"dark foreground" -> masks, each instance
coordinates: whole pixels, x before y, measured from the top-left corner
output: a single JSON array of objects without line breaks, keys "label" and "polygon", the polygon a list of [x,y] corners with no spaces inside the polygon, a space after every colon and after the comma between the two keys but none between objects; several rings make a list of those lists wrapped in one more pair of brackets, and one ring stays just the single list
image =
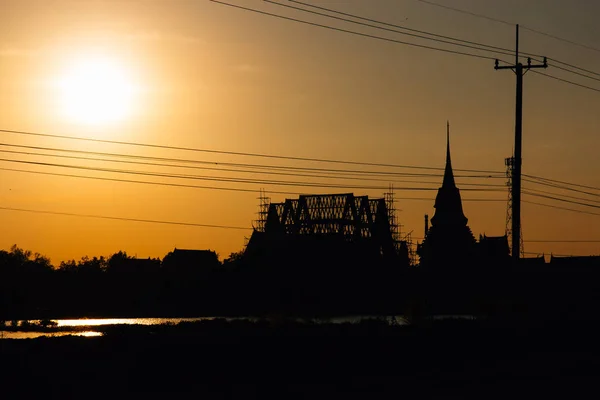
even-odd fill
[{"label": "dark foreground", "polygon": [[594,322],[559,324],[513,325],[468,321],[451,321],[422,324],[418,326],[389,326],[377,321],[339,325],[323,324],[226,322],[216,321],[155,327],[123,326],[110,328],[103,337],[93,338],[70,337],[21,340],[0,340],[2,372],[0,376],[2,398],[60,399],[157,398],[332,399],[413,398],[578,398],[594,396],[600,376],[600,329]]}]

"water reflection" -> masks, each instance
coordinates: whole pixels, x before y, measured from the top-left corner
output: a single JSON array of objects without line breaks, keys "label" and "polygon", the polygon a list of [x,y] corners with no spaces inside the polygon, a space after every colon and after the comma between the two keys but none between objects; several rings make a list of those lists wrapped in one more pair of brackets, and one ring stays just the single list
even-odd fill
[{"label": "water reflection", "polygon": [[57,323],[56,327],[69,327],[96,326],[111,325],[123,324],[154,325],[158,325],[168,323],[176,324],[180,322],[185,322],[205,320],[211,320],[216,317],[204,317],[200,318],[113,318],[85,319],[64,319],[52,320]]},{"label": "water reflection", "polygon": [[46,337],[53,338],[51,337],[71,336],[94,337],[102,336],[101,332],[88,331],[70,332],[42,332],[6,331],[2,331],[0,334],[0,339],[33,339],[42,337]]},{"label": "water reflection", "polygon": [[[13,328],[7,331],[0,327],[0,338],[13,339],[23,339],[43,337],[77,336],[90,337],[101,336],[102,332],[95,331],[94,327],[114,325],[152,325],[171,324],[175,325],[181,322],[191,322],[217,319],[221,317],[199,317],[195,318],[97,318],[69,319],[14,321],[5,321],[4,326]],[[356,323],[370,319],[384,320],[388,323],[394,325],[407,325],[409,321],[399,316],[382,316],[364,315],[362,316],[342,316],[325,318],[293,319],[297,322],[326,323],[342,324],[347,323]],[[259,318],[251,317],[233,317],[224,319],[229,321],[238,320],[255,321]],[[48,332],[48,328],[60,330],[55,332]]]},{"label": "water reflection", "polygon": [[[92,337],[101,336],[103,332],[93,331],[94,327],[114,325],[144,325],[177,324],[181,322],[189,322],[215,319],[215,317],[202,317],[200,318],[96,318],[43,320],[10,321],[5,321],[4,326],[13,328],[9,330],[3,330],[0,326],[0,338],[11,339],[25,339],[43,337],[56,337],[72,335],[75,336]],[[46,328],[57,329],[60,331],[52,332],[48,332]],[[80,330],[90,327],[90,330]]]}]

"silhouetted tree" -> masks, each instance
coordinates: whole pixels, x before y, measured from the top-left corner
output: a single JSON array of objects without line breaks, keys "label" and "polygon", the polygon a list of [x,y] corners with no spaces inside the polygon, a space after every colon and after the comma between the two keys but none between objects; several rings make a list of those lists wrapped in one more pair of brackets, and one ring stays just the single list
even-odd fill
[{"label": "silhouetted tree", "polygon": [[127,265],[127,261],[133,258],[127,255],[126,251],[120,251],[115,253],[109,257],[106,265],[106,269],[108,273],[114,273],[125,272],[124,269]]},{"label": "silhouetted tree", "polygon": [[224,260],[224,263],[235,262],[236,262],[242,259],[244,254],[244,252],[242,249],[241,251],[229,253],[231,254]]}]

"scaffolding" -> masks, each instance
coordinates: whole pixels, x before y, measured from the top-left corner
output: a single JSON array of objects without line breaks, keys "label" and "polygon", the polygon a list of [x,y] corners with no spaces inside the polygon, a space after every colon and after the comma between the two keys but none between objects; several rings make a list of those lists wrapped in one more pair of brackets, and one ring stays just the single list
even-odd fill
[{"label": "scaffolding", "polygon": [[262,232],[264,231],[270,203],[270,197],[267,197],[265,190],[261,188],[259,193],[260,193],[258,198],[259,202],[258,213],[257,211],[258,218],[254,221],[253,226],[254,229]]},{"label": "scaffolding", "polygon": [[333,243],[340,243],[339,239],[363,248],[370,248],[386,260],[399,260],[400,264],[408,265],[408,254],[412,244],[402,240],[393,205],[394,201],[393,190],[383,198],[371,199],[367,196],[355,196],[351,193],[341,194],[301,195],[296,199],[288,199],[280,203],[274,203],[261,192],[258,215],[258,219],[255,224],[253,233],[246,250],[250,252],[271,246],[280,246],[276,243],[295,241],[302,242],[309,238],[318,239],[321,244],[333,239]]},{"label": "scaffolding", "polygon": [[416,250],[415,246],[416,247],[413,243],[412,238],[412,231],[408,233],[401,239],[401,243],[402,242],[406,243],[407,251],[408,251],[409,265],[412,266],[416,266],[417,264],[416,255],[417,257]]},{"label": "scaffolding", "polygon": [[386,207],[388,212],[388,217],[390,228],[390,232],[396,248],[398,251],[400,244],[400,226],[397,221],[395,205],[394,191],[393,184],[390,184],[388,193],[384,193],[384,198],[386,203]]},{"label": "scaffolding", "polygon": [[393,184],[389,184],[388,193],[384,193],[384,197],[388,213],[388,217],[390,228],[390,230],[396,250],[399,254],[405,247],[408,254],[410,266],[416,265],[416,254],[412,239],[412,231],[402,236],[402,224],[398,223],[395,204],[396,203]]}]

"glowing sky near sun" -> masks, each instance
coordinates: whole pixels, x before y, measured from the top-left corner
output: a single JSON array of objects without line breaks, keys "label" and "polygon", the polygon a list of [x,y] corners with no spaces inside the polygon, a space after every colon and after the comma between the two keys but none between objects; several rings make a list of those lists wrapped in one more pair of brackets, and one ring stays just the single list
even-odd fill
[{"label": "glowing sky near sun", "polygon": [[118,65],[118,60],[114,60],[104,57],[86,57],[79,60],[74,60],[70,66],[60,76],[58,84],[61,95],[59,101],[63,110],[63,116],[70,120],[87,124],[99,125],[118,121],[129,117],[136,100],[134,96],[134,82],[133,77],[122,66]]}]

